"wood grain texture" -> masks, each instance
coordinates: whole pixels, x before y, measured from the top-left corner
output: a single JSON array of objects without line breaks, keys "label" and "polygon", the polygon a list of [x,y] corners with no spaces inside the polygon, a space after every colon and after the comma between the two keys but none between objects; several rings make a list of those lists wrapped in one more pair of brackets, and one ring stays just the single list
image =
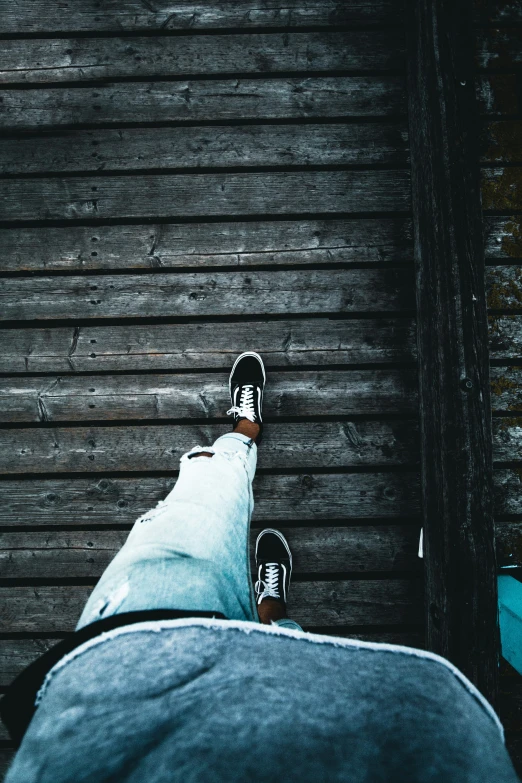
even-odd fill
[{"label": "wood grain texture", "polygon": [[493,419],[493,451],[494,459],[498,462],[509,462],[522,460],[522,418],[514,414],[513,416],[497,418]]},{"label": "wood grain texture", "polygon": [[138,0],[106,0],[101,5],[95,0],[69,0],[57,6],[42,0],[18,0],[16,8],[4,7],[0,17],[2,30],[7,33],[94,32],[147,31],[154,32],[179,30],[195,32],[225,28],[251,29],[258,27],[296,27],[310,25],[374,24],[397,23],[402,17],[403,5],[393,0],[362,0],[340,4],[335,0],[285,0],[284,6],[279,0],[266,0],[261,4],[252,0],[237,0],[233,3],[225,2],[194,2],[182,0],[160,0],[148,5]]},{"label": "wood grain texture", "polygon": [[506,413],[510,411],[522,412],[522,368],[518,367],[491,367],[490,371],[491,387],[491,399],[493,412],[502,412]]},{"label": "wood grain texture", "polygon": [[[177,30],[194,32],[224,28],[248,29],[258,27],[276,27],[316,25],[333,26],[348,24],[396,24],[402,20],[403,4],[390,0],[361,0],[340,5],[334,0],[323,2],[316,0],[287,0],[283,5],[277,1],[264,2],[262,6],[252,0],[238,0],[233,4],[222,2],[204,3],[161,0],[150,7],[136,0],[124,3],[119,0],[108,0],[101,6],[94,0],[69,0],[57,7],[40,0],[19,0],[15,9],[6,7],[0,17],[3,30],[7,33],[97,32],[144,31],[156,32]],[[476,0],[474,18],[477,23],[504,23],[522,21],[522,13],[518,2],[503,0]]]},{"label": "wood grain texture", "polygon": [[205,323],[117,326],[94,326],[0,330],[0,372],[32,373],[37,372],[65,373],[80,371],[95,372],[113,370],[166,370],[206,368],[231,368],[234,359],[247,345],[261,354],[267,368],[294,366],[305,369],[307,365],[358,364],[378,362],[413,361],[416,355],[415,324],[411,317],[400,318],[331,320],[327,318],[314,318],[299,320],[255,321],[243,322]]},{"label": "wood grain texture", "polygon": [[409,173],[401,170],[293,171],[284,172],[154,175],[137,178],[128,176],[76,177],[64,179],[20,179],[0,181],[1,221],[96,218],[117,218],[229,216],[268,214],[408,211],[410,206]]},{"label": "wood grain texture", "polygon": [[217,167],[239,167],[329,165],[406,165],[408,160],[406,127],[402,123],[392,124],[356,123],[347,125],[331,124],[190,127],[106,129],[87,131],[42,131],[36,136],[29,134],[3,140],[0,150],[0,174],[66,173],[160,169],[175,169]]},{"label": "wood grain texture", "polygon": [[489,310],[497,310],[514,311],[522,309],[522,267],[513,265],[489,266],[486,271],[487,297],[487,302]]},{"label": "wood grain texture", "polygon": [[[15,526],[52,526],[66,525],[80,527],[122,525],[132,525],[136,519],[168,494],[175,482],[175,477],[101,478],[94,475],[88,479],[52,478],[48,479],[4,480],[0,483],[0,526],[6,530]],[[320,474],[281,475],[258,474],[254,482],[255,505],[253,523],[283,525],[288,522],[314,521],[318,523],[333,520],[383,517],[399,519],[390,500],[408,494],[410,511],[414,514],[418,512],[418,474]],[[499,468],[494,471],[495,513],[501,518],[522,514],[522,470],[518,468]],[[512,525],[515,535],[519,524],[498,520],[497,531],[503,524]]]},{"label": "wood grain texture", "polygon": [[518,77],[516,73],[493,73],[488,75],[478,76],[475,79],[477,100],[481,111],[484,115],[501,116],[518,115],[520,113],[521,103],[519,95],[518,82]]},{"label": "wood grain texture", "polygon": [[469,23],[473,10],[472,1],[456,5],[449,0],[418,0],[414,6],[408,74],[409,112],[416,275],[422,481],[421,504],[424,527],[426,604],[425,613],[427,647],[455,663],[493,702],[498,688],[499,639],[493,513],[491,426],[487,316],[484,282],[484,257],[477,141],[478,113],[473,86],[474,71],[473,42]]},{"label": "wood grain texture", "polygon": [[[420,571],[423,562],[417,557],[419,526],[390,525],[386,526],[278,528],[286,537],[292,550],[293,562],[293,574],[313,574]],[[105,568],[125,543],[127,531],[101,531],[49,532],[0,533],[0,578],[43,579],[74,578],[99,578]],[[260,530],[253,527],[250,538],[250,558],[252,571],[255,572],[255,541]]]},{"label": "wood grain texture", "polygon": [[2,640],[0,647],[0,687],[7,687],[12,681],[23,669],[48,650],[60,641],[60,637],[53,637],[46,639],[28,639]]},{"label": "wood grain texture", "polygon": [[[229,401],[229,374],[198,374],[176,375],[145,375],[26,378],[0,378],[0,422],[26,422],[144,420],[223,418]],[[355,370],[330,372],[295,372],[273,373],[270,378],[270,387],[265,394],[262,418],[314,416],[318,413],[341,417],[357,414],[396,413],[415,416],[417,403],[417,373],[413,370]]]},{"label": "wood grain texture", "polygon": [[522,168],[515,166],[511,166],[504,168],[485,168],[481,170],[482,178],[482,202],[484,210],[492,210],[509,212],[522,209]]},{"label": "wood grain texture", "polygon": [[107,84],[102,87],[58,88],[27,90],[8,89],[0,92],[0,130],[34,129],[142,123],[193,122],[256,119],[295,119],[299,118],[400,115],[405,113],[405,94],[403,81],[399,76],[383,76],[283,78],[266,80],[256,79],[243,79]]},{"label": "wood grain texture", "polygon": [[[274,474],[258,474],[254,480],[255,504],[253,514],[253,523],[323,522],[327,520],[362,519],[382,519],[399,521],[403,518],[414,518],[418,511],[418,474],[413,471],[405,473],[303,473],[295,475]],[[88,478],[4,479],[0,483],[0,526],[7,528],[15,526],[54,526],[131,525],[140,516],[166,497],[175,484],[176,476],[108,478],[93,475]],[[510,493],[512,501],[522,506],[521,493],[517,490]]]},{"label": "wood grain texture", "polygon": [[42,632],[49,633],[74,631],[75,626],[83,607],[92,591],[94,584],[89,587],[83,586],[51,587],[32,587],[0,588],[0,604],[3,621],[4,631],[8,633],[24,632],[37,633]]},{"label": "wood grain texture", "polygon": [[522,33],[517,27],[506,27],[496,28],[488,27],[477,31],[476,52],[477,67],[481,69],[494,70],[504,68],[513,68],[519,66],[522,62]]},{"label": "wood grain texture", "polygon": [[88,270],[93,269],[204,267],[245,267],[271,265],[384,262],[413,260],[413,244],[410,219],[406,218],[327,219],[319,220],[302,218],[298,221],[232,221],[228,222],[142,225],[97,225],[95,229],[81,226],[0,229],[2,252],[0,267],[2,271]]},{"label": "wood grain texture", "polygon": [[221,75],[293,72],[384,70],[401,66],[405,56],[402,30],[375,30],[366,31],[281,32],[246,34],[104,38],[17,39],[4,41],[0,77],[0,83],[46,83],[105,80],[120,78],[130,79]]},{"label": "wood grain texture", "polygon": [[[140,268],[226,266],[234,267],[272,265],[409,261],[413,259],[413,242],[410,218],[348,219],[331,218],[324,220],[277,221],[140,225],[99,225],[95,228],[80,226],[0,229],[0,238],[2,245],[1,271],[26,271]],[[507,217],[489,216],[484,217],[486,257],[508,259],[522,256],[522,229],[520,216],[512,215]]]},{"label": "wood grain texture", "polygon": [[[52,637],[48,639],[12,639],[3,640],[0,650],[0,687],[5,687],[28,665],[40,655],[59,641],[58,637]],[[349,633],[340,628],[327,629],[332,635],[341,636],[363,641],[371,641],[392,644],[399,644],[418,648],[422,648],[423,644],[422,632],[418,630],[382,630],[379,626],[364,633]]]},{"label": "wood grain texture", "polygon": [[499,567],[514,566],[522,567],[522,523],[518,521],[507,521],[503,520],[496,523],[496,542],[498,563]]},{"label": "wood grain texture", "polygon": [[[302,626],[329,626],[385,624],[390,625],[419,622],[421,616],[422,596],[422,582],[417,579],[397,579],[370,580],[294,582],[288,603],[288,614]],[[4,633],[24,632],[53,633],[73,630],[91,590],[88,586],[48,587],[10,587],[0,588],[0,611],[4,621]]]},{"label": "wood grain texture", "polygon": [[0,751],[0,776],[4,776],[6,774],[9,767],[14,757],[15,749],[7,748],[2,748]]},{"label": "wood grain texture", "polygon": [[500,216],[489,216],[484,216],[485,252],[487,258],[509,259],[518,258],[522,258],[522,221],[520,215]]},{"label": "wood grain texture", "polygon": [[490,343],[490,354],[491,358],[500,359],[509,359],[513,358],[518,359],[522,349],[522,317],[517,315],[507,315],[503,316],[489,315],[488,320]]},{"label": "wood grain texture", "polygon": [[522,515],[522,470],[520,466],[516,466],[509,468],[497,468],[494,472],[494,501],[496,514],[504,516],[511,515]]},{"label": "wood grain texture", "polygon": [[522,21],[522,8],[518,0],[475,0],[474,9],[475,7],[475,22],[479,24],[492,24],[496,23],[505,24]]},{"label": "wood grain texture", "polygon": [[[0,27],[5,31],[71,31],[70,39],[4,41],[3,81],[38,82],[42,89],[5,89],[0,110],[0,126],[13,132],[0,153],[0,172],[11,174],[80,174],[82,178],[12,181],[0,220],[137,219],[248,215],[377,211],[407,212],[410,204],[406,172],[294,172],[307,181],[281,177],[281,196],[272,171],[263,195],[262,181],[252,181],[231,197],[229,178],[195,172],[203,167],[344,166],[407,165],[407,133],[395,119],[404,113],[404,84],[401,76],[317,76],[318,72],[380,70],[401,66],[403,58],[399,5],[385,0],[340,4],[289,1],[283,10],[270,0],[257,9],[247,0],[231,4],[155,3],[155,8],[109,0],[100,7],[68,0],[59,9],[31,7],[0,11]],[[242,275],[241,288],[260,284],[240,314],[234,284],[235,267],[405,262],[412,259],[410,222],[407,216],[385,220],[313,220],[175,225],[5,229],[1,271],[156,269],[145,283],[161,284],[158,268],[230,267],[232,276],[191,279],[179,301],[169,281],[162,295],[157,287],[137,316],[155,316],[163,306],[168,318],[181,313],[184,297],[198,317],[212,317],[207,302],[220,281],[233,287],[214,294],[230,316],[252,314],[261,301],[277,315],[328,313],[412,309],[411,276],[407,269],[357,270],[348,282],[333,268],[323,277],[282,277],[275,271]],[[273,416],[323,415],[336,398],[336,410],[413,413],[415,383],[407,372],[303,373],[303,365],[415,360],[412,318],[330,321],[325,317],[266,322],[213,323],[94,327],[73,324],[118,291],[107,312],[131,312],[124,303],[142,296],[113,280],[77,277],[79,298],[57,277],[46,295],[33,278],[31,299],[13,319],[70,317],[71,327],[2,331],[0,352],[8,372],[51,372],[117,369],[225,369],[246,340],[264,346],[268,367],[299,365],[298,377],[273,373]],[[413,421],[285,423],[284,435],[271,450],[268,434],[260,464],[280,471],[315,463],[320,474],[257,475],[255,518],[260,522],[319,522],[317,527],[290,527],[297,574],[418,570],[418,473],[377,472],[380,465],[416,463],[416,427]],[[81,531],[81,525],[129,525],[173,487],[181,451],[225,431],[225,426],[180,428],[120,427],[3,430],[6,457],[19,448],[18,470],[46,472],[44,451],[59,471],[86,471],[89,479],[1,480],[0,525],[78,525],[76,534],[48,531],[4,534],[0,577],[96,579],[127,534],[121,530]],[[94,414],[103,418],[223,416],[216,402],[225,390],[225,374],[200,377],[165,377],[57,378],[17,380],[0,402],[8,421],[65,420]],[[413,579],[295,582],[290,609],[303,624],[345,631],[347,625],[386,625],[386,630],[357,636],[421,645],[420,632],[390,631],[392,625],[421,626],[422,584]],[[0,589],[6,632],[49,633],[50,640],[15,639],[2,645],[0,680],[5,683],[55,640],[51,637],[72,629],[91,588],[72,586]],[[271,33],[137,38],[74,38],[75,31],[159,31],[257,27],[292,28]],[[364,117],[392,116],[393,124],[320,124],[164,128],[166,124]],[[111,451],[126,472],[136,459],[170,475],[109,478],[97,475],[97,464],[109,465]],[[148,171],[147,180],[128,177],[109,207],[101,179],[82,176],[104,172]],[[165,190],[167,179],[150,171],[190,169],[185,189]],[[70,87],[68,81],[153,78],[180,80]],[[324,473],[332,458],[335,463],[373,466],[374,473]],[[297,72],[314,74],[308,78],[232,79],[229,75]],[[395,30],[339,31],[338,25],[394,23]],[[324,527],[327,520],[361,520],[356,527]],[[296,32],[304,24],[330,26],[328,32]],[[102,386],[107,393],[101,409],[89,408]],[[54,381],[66,394],[45,396]],[[164,127],[118,127],[138,123]],[[222,76],[191,81],[190,76]],[[20,128],[31,134],[14,138]]]},{"label": "wood grain texture", "polygon": [[505,120],[486,123],[483,129],[481,139],[482,148],[481,157],[481,162],[490,164],[501,163],[520,164],[522,161],[522,122],[519,120]]},{"label": "wood grain texture", "polygon": [[199,273],[183,273],[89,277],[5,278],[0,281],[0,319],[115,318],[164,316],[171,317],[188,316],[247,315],[254,320],[257,315],[273,314],[342,313],[369,311],[395,311],[413,307],[412,273],[410,269],[392,268],[380,270],[368,269],[314,271],[270,271]]},{"label": "wood grain texture", "polygon": [[[41,472],[168,471],[177,471],[180,456],[197,444],[208,445],[230,429],[230,424],[198,425],[127,426],[20,429],[0,430],[0,473]],[[417,455],[417,433],[414,421],[367,421],[287,423],[267,428],[259,454],[258,468],[286,469],[321,467],[386,466],[416,463]]]}]

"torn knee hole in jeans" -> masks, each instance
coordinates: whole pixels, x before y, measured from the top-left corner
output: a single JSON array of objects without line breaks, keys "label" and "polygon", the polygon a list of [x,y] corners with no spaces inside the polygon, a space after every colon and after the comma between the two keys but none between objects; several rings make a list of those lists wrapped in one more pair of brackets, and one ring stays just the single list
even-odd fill
[{"label": "torn knee hole in jeans", "polygon": [[224,458],[230,462],[235,460],[239,460],[244,465],[245,469],[247,465],[247,458],[245,454],[240,451],[232,450],[216,450],[212,447],[202,447],[198,445],[182,456],[181,462],[192,460],[194,458],[208,460],[209,458],[217,455]]},{"label": "torn knee hole in jeans", "polygon": [[187,452],[181,457],[181,462],[189,461],[194,458],[198,459],[203,454],[209,455],[203,458],[207,460],[210,456],[214,456],[215,450],[211,447],[201,447],[199,444]]}]

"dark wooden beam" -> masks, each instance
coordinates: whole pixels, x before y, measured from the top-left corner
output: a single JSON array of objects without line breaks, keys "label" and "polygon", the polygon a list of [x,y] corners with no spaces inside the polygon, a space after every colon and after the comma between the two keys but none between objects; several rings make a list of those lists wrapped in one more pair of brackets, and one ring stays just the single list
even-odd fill
[{"label": "dark wooden beam", "polygon": [[413,17],[408,79],[418,325],[422,470],[422,505],[425,533],[425,551],[427,648],[448,658],[464,672],[491,701],[496,699],[499,653],[492,489],[492,443],[484,264],[479,175],[476,136],[478,129],[473,77],[472,3],[467,0],[416,0],[410,4]]}]

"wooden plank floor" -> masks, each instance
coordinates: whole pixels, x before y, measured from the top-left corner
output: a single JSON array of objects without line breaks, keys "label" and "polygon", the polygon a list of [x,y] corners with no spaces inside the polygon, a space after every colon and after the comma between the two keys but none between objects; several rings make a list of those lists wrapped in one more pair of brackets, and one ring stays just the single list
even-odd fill
[{"label": "wooden plank floor", "polygon": [[[296,555],[291,612],[307,629],[422,646],[422,564],[416,556],[419,528],[415,325],[402,3],[396,0],[276,2],[186,3],[160,0],[154,4],[69,0],[65,5],[22,0],[2,11],[3,50],[0,104],[0,234],[3,249],[0,265],[0,598],[1,604],[0,687],[4,689],[21,668],[70,631],[91,588],[124,539],[134,519],[170,491],[181,452],[228,430],[226,377],[235,355],[246,347],[260,351],[267,364],[266,435],[260,455],[253,528],[273,524],[285,530]],[[500,565],[522,565],[521,422],[522,267],[520,166],[519,35],[508,23],[522,21],[517,4],[477,3],[477,88],[483,111],[483,197],[489,291],[498,551]],[[501,708],[512,753],[522,746],[522,680],[504,667]],[[0,751],[6,764],[10,745],[2,733]]]},{"label": "wooden plank floor", "polygon": [[255,485],[254,531],[272,523],[286,531],[296,557],[290,612],[307,629],[422,646],[422,564],[417,555],[419,533],[416,350],[402,4],[393,0],[350,3],[317,2],[208,4],[158,3],[155,10],[116,1],[103,6],[71,0],[59,15],[43,4],[37,24],[32,4],[3,12],[4,56],[0,69],[1,274],[0,279],[0,595],[3,623],[0,647],[0,686],[4,688],[22,667],[72,629],[91,588],[123,541],[135,518],[165,495],[175,482],[180,454],[196,443],[207,443],[227,429],[227,376],[235,356],[247,347],[261,352],[267,365],[266,428]]}]

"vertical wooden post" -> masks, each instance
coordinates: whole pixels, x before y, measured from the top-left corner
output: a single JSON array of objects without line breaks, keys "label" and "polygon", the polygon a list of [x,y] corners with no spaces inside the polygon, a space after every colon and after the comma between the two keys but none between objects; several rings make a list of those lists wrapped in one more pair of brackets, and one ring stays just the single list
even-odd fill
[{"label": "vertical wooden post", "polygon": [[417,301],[421,436],[422,506],[424,522],[427,648],[450,659],[472,680],[487,698],[494,702],[497,690],[499,643],[492,493],[492,433],[480,186],[477,146],[478,121],[473,76],[472,3],[468,0],[413,0],[409,10],[413,18],[408,66],[409,114]]}]

